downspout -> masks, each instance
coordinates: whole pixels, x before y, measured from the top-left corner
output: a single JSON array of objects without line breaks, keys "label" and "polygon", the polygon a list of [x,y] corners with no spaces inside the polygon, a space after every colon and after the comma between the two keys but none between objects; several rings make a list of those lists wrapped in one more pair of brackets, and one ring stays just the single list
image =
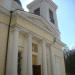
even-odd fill
[{"label": "downspout", "polygon": [[10,11],[10,15],[9,19],[10,17],[8,26],[7,37],[6,48],[5,61],[4,74],[5,75],[6,75],[6,73],[7,61],[8,49],[9,42],[10,32],[11,25],[12,15],[13,11]]}]

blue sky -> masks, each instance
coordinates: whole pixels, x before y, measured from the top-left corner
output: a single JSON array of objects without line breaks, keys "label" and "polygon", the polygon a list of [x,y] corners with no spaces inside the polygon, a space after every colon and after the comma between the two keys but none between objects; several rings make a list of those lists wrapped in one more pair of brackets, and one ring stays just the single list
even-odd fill
[{"label": "blue sky", "polygon": [[[69,48],[71,48],[75,46],[75,0],[53,0],[57,5],[58,7],[57,12],[58,24],[61,34],[61,40],[68,45]],[[33,0],[20,0],[22,3],[24,9],[27,10],[26,5],[32,1]]]}]

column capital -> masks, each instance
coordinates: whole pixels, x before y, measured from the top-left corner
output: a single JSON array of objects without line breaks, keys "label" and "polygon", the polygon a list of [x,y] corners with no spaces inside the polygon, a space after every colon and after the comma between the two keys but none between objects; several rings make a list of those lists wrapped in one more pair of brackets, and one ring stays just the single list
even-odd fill
[{"label": "column capital", "polygon": [[15,30],[19,32],[21,30],[19,28],[14,26],[13,28],[12,26],[10,31],[15,31]]},{"label": "column capital", "polygon": [[32,34],[31,33],[27,33],[28,38],[29,37],[32,37]]},{"label": "column capital", "polygon": [[44,39],[41,40],[43,44],[44,41],[46,44],[46,39],[42,38]]}]

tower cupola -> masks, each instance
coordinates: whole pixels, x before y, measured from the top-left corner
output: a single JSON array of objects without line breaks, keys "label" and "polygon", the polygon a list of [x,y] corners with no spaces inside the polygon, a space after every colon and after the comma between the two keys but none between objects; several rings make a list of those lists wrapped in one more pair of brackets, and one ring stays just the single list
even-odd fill
[{"label": "tower cupola", "polygon": [[33,13],[37,15],[41,16],[47,20],[47,21],[53,23],[54,24],[58,23],[56,21],[56,11],[57,7],[53,1],[51,0],[35,0],[32,2],[27,6],[29,10],[29,12]]}]

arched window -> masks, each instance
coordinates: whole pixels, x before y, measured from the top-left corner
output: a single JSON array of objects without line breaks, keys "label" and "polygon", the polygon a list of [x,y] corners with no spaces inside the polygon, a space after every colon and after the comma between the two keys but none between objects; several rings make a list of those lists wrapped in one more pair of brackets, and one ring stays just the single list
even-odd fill
[{"label": "arched window", "polygon": [[54,25],[55,21],[54,23],[54,17],[53,13],[49,8],[49,14],[50,20]]},{"label": "arched window", "polygon": [[40,15],[40,8],[38,8],[34,10],[34,14],[41,16]]}]

